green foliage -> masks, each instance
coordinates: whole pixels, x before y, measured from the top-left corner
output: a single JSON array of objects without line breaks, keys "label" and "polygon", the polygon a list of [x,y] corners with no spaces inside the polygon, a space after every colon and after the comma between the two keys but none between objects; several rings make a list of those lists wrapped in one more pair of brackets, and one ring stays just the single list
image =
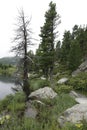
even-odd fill
[{"label": "green foliage", "polygon": [[51,1],[49,5],[49,9],[48,10],[45,14],[45,22],[43,27],[41,27],[41,35],[40,33],[41,40],[41,44],[40,44],[38,49],[37,52],[37,56],[39,57],[38,61],[39,59],[39,65],[40,69],[44,70],[43,71],[43,74],[47,76],[48,78],[49,73],[49,69],[51,73],[53,71],[54,59],[55,51],[54,47],[55,43],[56,34],[55,30],[57,26],[57,23],[61,22],[60,21],[60,16],[57,14],[56,9],[56,4]]},{"label": "green foliage", "polygon": [[[1,124],[0,130],[13,130],[11,129],[18,130],[39,130],[37,129],[44,130],[54,130],[52,129],[60,130],[59,126],[58,125],[57,119],[60,114],[68,108],[72,106],[76,103],[68,94],[61,94],[55,98],[53,99],[47,99],[49,100],[43,99],[43,103],[44,101],[45,105],[40,105],[42,104],[37,105],[33,104],[38,110],[38,114],[36,118],[37,119],[34,119],[23,117],[23,115],[20,116],[22,116],[21,118],[18,116],[17,115],[18,112],[23,110],[24,112],[24,110],[19,108],[20,105],[21,108],[21,103],[23,103],[25,99],[25,97],[23,93],[16,93],[15,97],[14,94],[11,99],[11,95],[9,98],[11,107],[10,109],[11,114],[10,116],[10,120],[6,121],[2,126]],[[16,106],[18,107],[15,108],[15,106]],[[12,108],[11,106],[12,106],[14,107]],[[13,101],[14,98],[14,103]],[[14,112],[12,111],[15,110]],[[18,104],[19,102],[19,105]]]},{"label": "green foliage", "polygon": [[72,71],[76,70],[77,68],[81,63],[81,57],[82,59],[81,55],[81,51],[80,44],[75,40],[73,40],[73,43],[72,41],[69,53],[68,64],[68,68]]},{"label": "green foliage", "polygon": [[67,94],[60,94],[60,95],[51,100],[52,99],[45,100],[44,98],[43,100],[46,105],[41,105],[37,106],[37,109],[39,109],[39,113],[37,118],[38,118],[39,121],[45,123],[43,124],[47,123],[52,122],[54,121],[55,123],[57,119],[63,111],[70,107],[76,103],[74,99],[73,99]]},{"label": "green foliage", "polygon": [[13,101],[12,103],[8,105],[7,109],[12,112],[14,113],[24,111],[25,109],[25,103],[21,103],[15,102]]},{"label": "green foliage", "polygon": [[1,65],[0,68],[0,75],[9,76],[13,76],[13,75],[16,70],[17,69],[13,66],[7,65]]},{"label": "green foliage", "polygon": [[20,111],[24,111],[25,107],[25,103],[26,97],[24,93],[19,92],[17,93],[16,93],[12,101],[8,106],[7,109],[13,112],[15,112],[18,111],[16,112]]},{"label": "green foliage", "polygon": [[23,93],[17,93],[14,95],[9,95],[4,99],[0,101],[0,110],[1,112],[5,110],[8,111],[16,112],[17,111],[21,111],[25,109],[25,94]]},{"label": "green foliage", "polygon": [[66,64],[67,65],[69,53],[71,44],[71,35],[70,31],[65,31],[62,44],[61,51],[61,62]]},{"label": "green foliage", "polygon": [[61,129],[64,130],[86,130],[87,128],[87,122],[84,121],[84,120],[80,123],[72,124],[69,122],[65,123],[67,124]]},{"label": "green foliage", "polygon": [[87,90],[87,73],[81,73],[76,76],[71,78],[70,79],[68,82],[69,85],[73,86],[74,89],[79,90]]},{"label": "green foliage", "polygon": [[60,54],[61,52],[60,57],[61,55],[60,59],[62,60],[60,60],[62,64],[65,64],[68,68],[69,69],[72,71],[76,69],[80,64],[82,59],[85,59],[87,55],[87,50],[86,52],[87,48],[87,26],[85,27],[84,25],[84,27],[76,25],[73,27],[72,33],[69,31],[65,31],[63,38],[61,49]]},{"label": "green foliage", "polygon": [[36,89],[42,88],[48,86],[49,86],[49,81],[48,80],[36,79],[32,79],[30,83],[31,89],[31,91],[38,90]]},{"label": "green foliage", "polygon": [[56,45],[55,52],[55,59],[56,61],[60,61],[61,53],[61,42],[59,40]]},{"label": "green foliage", "polygon": [[8,105],[10,104],[14,97],[12,96],[14,95],[9,95],[4,98],[6,99],[1,100],[0,103],[0,112],[3,112],[1,111],[6,110]]},{"label": "green foliage", "polygon": [[62,84],[64,85],[59,85],[55,87],[55,91],[58,93],[69,93],[73,88],[73,87],[68,85]]}]

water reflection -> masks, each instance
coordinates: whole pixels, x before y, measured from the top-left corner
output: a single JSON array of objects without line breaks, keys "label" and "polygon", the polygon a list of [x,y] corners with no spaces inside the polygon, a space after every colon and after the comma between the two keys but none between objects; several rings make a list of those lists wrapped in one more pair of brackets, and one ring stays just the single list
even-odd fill
[{"label": "water reflection", "polygon": [[13,79],[8,77],[1,77],[0,75],[0,99],[3,99],[6,95],[14,93],[13,92],[11,88],[16,86],[15,85],[15,84]]}]

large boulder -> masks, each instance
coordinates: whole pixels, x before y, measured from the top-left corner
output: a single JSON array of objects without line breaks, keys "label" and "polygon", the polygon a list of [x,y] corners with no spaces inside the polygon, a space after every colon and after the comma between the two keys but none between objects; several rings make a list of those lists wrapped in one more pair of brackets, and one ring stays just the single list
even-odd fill
[{"label": "large boulder", "polygon": [[87,97],[85,95],[78,93],[74,91],[71,91],[69,95],[74,98],[86,98],[87,100]]},{"label": "large boulder", "polygon": [[56,83],[61,84],[62,84],[68,81],[68,78],[64,78],[66,77],[62,78]]},{"label": "large boulder", "polygon": [[74,124],[79,123],[83,120],[87,121],[87,103],[85,104],[77,104],[71,108],[67,109],[62,115],[62,117],[61,115],[59,119],[58,117],[58,121],[61,127],[65,125],[66,122],[69,122]]},{"label": "large boulder", "polygon": [[81,104],[87,103],[87,97],[81,94],[74,92],[76,91],[71,91],[70,94],[70,96],[74,98],[76,101],[77,102]]},{"label": "large boulder", "polygon": [[78,74],[82,72],[87,72],[87,60],[85,60],[78,68],[78,69],[73,72],[72,71],[72,76],[76,76]]},{"label": "large boulder", "polygon": [[44,99],[44,98],[47,99],[47,98],[51,99],[57,96],[57,93],[52,90],[54,89],[47,87],[43,87],[45,88],[41,88],[33,92],[29,95],[29,98],[31,98]]}]

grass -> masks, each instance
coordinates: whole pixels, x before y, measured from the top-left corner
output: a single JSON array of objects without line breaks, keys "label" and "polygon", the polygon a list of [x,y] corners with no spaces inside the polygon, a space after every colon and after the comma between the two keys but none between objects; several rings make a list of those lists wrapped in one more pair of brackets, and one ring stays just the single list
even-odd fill
[{"label": "grass", "polygon": [[[72,89],[72,86],[66,85],[60,85],[60,88],[59,86],[55,86],[58,87],[53,89],[59,94],[53,99],[42,99],[42,102],[46,103],[44,104],[46,105],[39,104],[35,102],[32,103],[33,106],[37,109],[38,113],[37,117],[34,119],[28,118],[24,116],[24,112],[26,108],[25,96],[24,93],[19,92],[14,95],[9,95],[4,99],[1,101],[0,102],[0,115],[1,115],[6,112],[6,113],[10,114],[10,119],[5,121],[0,127],[0,130],[87,130],[87,124],[84,120],[82,123],[82,126],[81,124],[73,125],[69,123],[67,123],[65,127],[61,128],[59,126],[58,122],[58,118],[66,109],[71,107],[76,104],[76,102],[73,98],[69,96],[68,92]],[[38,78],[34,78],[36,79],[31,79],[31,87],[32,91],[36,90],[45,86],[49,86],[49,82],[46,80],[42,80]],[[65,72],[64,75],[65,77]],[[60,89],[60,93],[59,91]]]},{"label": "grass", "polygon": [[38,78],[34,79],[33,78],[30,82],[31,90],[34,91],[40,88],[42,88],[48,86],[49,86],[49,81],[40,79]]},{"label": "grass", "polygon": [[11,118],[2,125],[1,124],[0,130],[40,130],[38,129],[43,130],[60,130],[59,126],[58,128],[58,124],[57,120],[61,113],[67,109],[68,108],[72,106],[76,103],[73,98],[72,98],[67,94],[61,94],[57,96],[57,97],[52,100],[53,99],[49,100],[51,99],[45,100],[41,100],[46,104],[44,105],[38,104],[34,102],[33,105],[37,108],[38,112],[38,114],[36,118],[36,119],[27,118],[23,116],[23,114],[21,115],[20,113],[24,111],[26,107],[25,102],[25,95],[22,93],[17,93],[14,95],[10,95],[6,97],[6,98],[1,101],[0,102],[0,108],[1,112],[5,111],[5,110],[10,114]]},{"label": "grass", "polygon": [[14,67],[9,67],[5,69],[0,68],[0,75],[11,76],[13,75],[16,70],[16,67],[12,66]]}]

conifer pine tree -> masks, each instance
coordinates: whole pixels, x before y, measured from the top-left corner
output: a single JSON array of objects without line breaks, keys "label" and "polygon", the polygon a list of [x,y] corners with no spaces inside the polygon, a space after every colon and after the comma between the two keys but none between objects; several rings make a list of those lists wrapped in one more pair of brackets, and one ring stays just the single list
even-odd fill
[{"label": "conifer pine tree", "polygon": [[61,53],[61,41],[58,41],[56,45],[55,52],[55,59],[56,61],[60,61]]},{"label": "conifer pine tree", "polygon": [[45,76],[47,77],[49,76],[51,80],[52,78],[53,69],[54,63],[54,57],[55,51],[54,47],[55,43],[55,40],[57,33],[56,29],[58,24],[60,23],[60,17],[57,13],[56,8],[56,4],[51,1],[49,5],[49,9],[48,10],[45,14],[45,22],[43,26],[42,28],[41,26],[41,33],[40,35],[41,39],[41,43],[39,48],[40,60],[41,69],[42,69]]},{"label": "conifer pine tree", "polygon": [[61,62],[66,65],[67,65],[69,53],[71,44],[72,38],[70,31],[65,31],[64,33],[62,45],[61,50]]},{"label": "conifer pine tree", "polygon": [[69,54],[68,64],[69,62],[68,66],[71,71],[74,71],[76,69],[78,69],[76,68],[80,65],[81,61],[81,51],[80,44],[75,40],[73,40],[71,46]]}]

